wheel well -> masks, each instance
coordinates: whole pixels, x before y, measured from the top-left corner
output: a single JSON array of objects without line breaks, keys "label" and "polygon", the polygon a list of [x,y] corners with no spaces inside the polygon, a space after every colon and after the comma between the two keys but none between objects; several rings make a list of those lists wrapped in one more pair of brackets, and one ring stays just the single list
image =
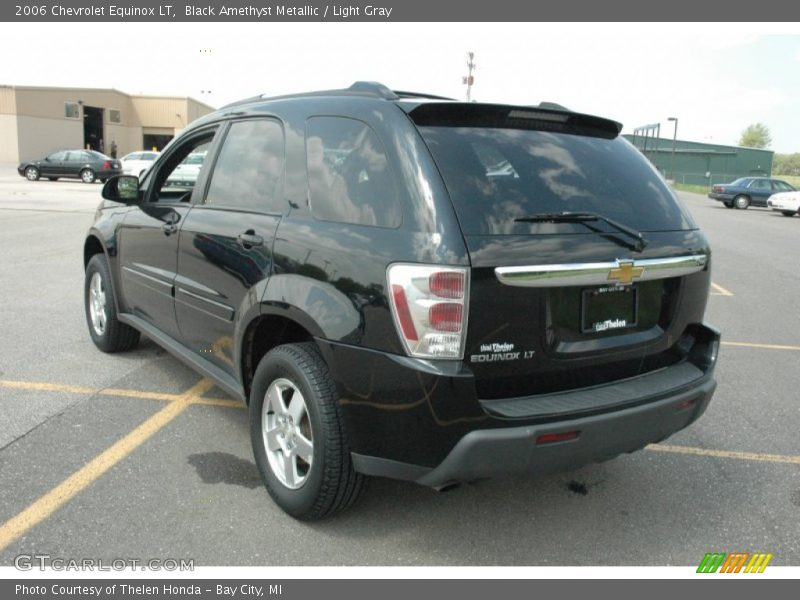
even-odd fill
[{"label": "wheel well", "polygon": [[99,254],[103,254],[104,250],[102,245],[100,241],[94,236],[90,236],[85,242],[84,251],[84,269],[88,264],[88,263],[94,255]]},{"label": "wheel well", "polygon": [[313,341],[313,336],[304,328],[296,322],[284,317],[271,315],[261,317],[249,325],[243,339],[241,360],[243,381],[246,398],[249,398],[250,388],[256,368],[265,354],[275,347],[282,344]]}]

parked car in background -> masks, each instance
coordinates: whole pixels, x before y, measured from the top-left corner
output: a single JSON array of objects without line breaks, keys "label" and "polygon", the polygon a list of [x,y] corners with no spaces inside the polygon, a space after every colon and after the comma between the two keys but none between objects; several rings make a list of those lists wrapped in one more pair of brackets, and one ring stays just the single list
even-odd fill
[{"label": "parked car in background", "polygon": [[746,209],[750,206],[766,207],[768,198],[776,193],[795,191],[795,188],[786,182],[781,180],[763,177],[742,177],[730,183],[713,185],[708,197],[721,202],[728,208]]},{"label": "parked car in background", "polygon": [[785,216],[791,217],[796,214],[800,215],[800,191],[794,191],[792,192],[782,192],[774,194],[767,199],[767,207],[779,212]]},{"label": "parked car in background", "polygon": [[176,187],[189,188],[193,187],[197,179],[206,156],[206,151],[200,151],[189,154],[175,169],[169,176],[166,181],[166,185]]},{"label": "parked car in background", "polygon": [[139,151],[130,153],[120,160],[124,174],[133,175],[140,177],[161,153],[152,151]]},{"label": "parked car in background", "polygon": [[35,181],[42,177],[46,177],[52,181],[62,178],[69,178],[80,179],[85,183],[92,183],[97,179],[103,181],[115,175],[122,174],[122,168],[119,160],[113,159],[97,151],[77,149],[78,150],[63,150],[55,152],[42,159],[22,162],[18,167],[18,173],[30,181]]}]

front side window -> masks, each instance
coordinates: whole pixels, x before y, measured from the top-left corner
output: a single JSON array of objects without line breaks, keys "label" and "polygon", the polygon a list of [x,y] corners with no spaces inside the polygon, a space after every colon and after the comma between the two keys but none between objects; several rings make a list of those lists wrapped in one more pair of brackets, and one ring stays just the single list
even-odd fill
[{"label": "front side window", "polygon": [[208,205],[264,212],[283,212],[282,187],[284,163],[284,141],[282,126],[275,120],[259,119],[233,122],[226,136],[214,168],[205,201]]},{"label": "front side window", "polygon": [[190,202],[195,184],[202,174],[206,157],[214,139],[215,132],[212,130],[195,136],[176,147],[155,175],[149,202]]},{"label": "front side window", "polygon": [[391,228],[399,226],[401,218],[396,184],[382,144],[373,130],[363,122],[347,118],[333,117],[313,117],[307,121],[306,139],[307,165],[311,211],[314,217],[321,220]]}]

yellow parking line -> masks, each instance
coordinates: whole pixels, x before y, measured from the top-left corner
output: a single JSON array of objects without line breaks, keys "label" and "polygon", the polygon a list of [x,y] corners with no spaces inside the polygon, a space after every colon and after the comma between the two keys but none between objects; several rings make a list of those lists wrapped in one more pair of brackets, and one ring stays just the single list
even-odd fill
[{"label": "yellow parking line", "polygon": [[722,341],[721,345],[727,346],[755,348],[794,351],[800,351],[800,346],[786,345],[778,345],[754,343]]},{"label": "yellow parking line", "polygon": [[711,295],[729,296],[733,296],[734,294],[728,290],[717,284],[711,281],[711,286],[715,291],[711,292]]},{"label": "yellow parking line", "polygon": [[652,451],[714,457],[717,458],[728,458],[741,460],[795,464],[800,465],[800,456],[768,454],[761,453],[741,452],[717,450],[661,444],[651,444],[645,448]]},{"label": "yellow parking line", "polygon": [[198,405],[207,405],[243,409],[247,406],[242,402],[238,400],[232,400],[208,398],[197,398],[191,401],[191,404]]},{"label": "yellow parking line", "polygon": [[54,384],[39,382],[35,382],[4,380],[0,380],[0,387],[16,389],[40,391],[57,391],[80,394],[97,394],[105,396],[129,397],[164,401],[172,402],[181,399],[184,395],[114,388],[93,388],[60,384]]},{"label": "yellow parking line", "polygon": [[175,401],[183,397],[179,394],[170,394],[122,389],[108,388],[97,391],[99,394],[107,396],[116,396],[169,401]]},{"label": "yellow parking line", "polygon": [[76,495],[96,480],[117,463],[128,455],[187,408],[191,402],[213,387],[213,383],[207,379],[203,379],[193,387],[146,420],[132,431],[74,473],[53,489],[42,496],[27,508],[0,526],[0,552],[33,527],[47,518]]},{"label": "yellow parking line", "polygon": [[80,394],[91,394],[96,392],[96,389],[84,387],[68,385],[33,382],[0,380],[0,387],[16,389],[47,391],[57,391]]}]

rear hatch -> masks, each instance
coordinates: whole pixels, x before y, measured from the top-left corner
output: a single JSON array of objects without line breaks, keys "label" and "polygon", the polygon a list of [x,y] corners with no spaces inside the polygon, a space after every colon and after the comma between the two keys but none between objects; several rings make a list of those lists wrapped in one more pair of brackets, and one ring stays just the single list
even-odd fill
[{"label": "rear hatch", "polygon": [[558,110],[483,105],[426,103],[410,111],[441,173],[462,229],[472,264],[465,359],[475,374],[478,397],[487,400],[537,395],[600,385],[668,367],[684,359],[688,348],[684,339],[702,319],[709,285],[708,244],[689,215],[652,165],[630,144],[618,136],[621,125],[612,121]]}]

